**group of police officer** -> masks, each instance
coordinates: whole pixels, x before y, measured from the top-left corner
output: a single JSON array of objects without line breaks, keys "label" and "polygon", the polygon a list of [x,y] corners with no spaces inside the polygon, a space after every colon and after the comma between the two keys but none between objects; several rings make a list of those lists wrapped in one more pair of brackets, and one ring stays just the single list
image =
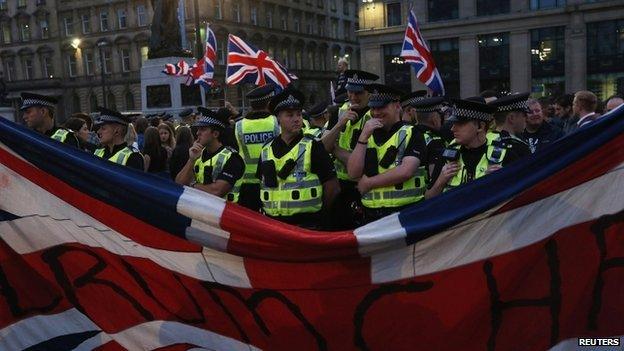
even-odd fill
[{"label": "group of police officer", "polygon": [[[279,90],[271,85],[256,88],[246,95],[252,110],[234,122],[230,116],[204,107],[197,108],[198,118],[188,121],[198,137],[188,151],[188,161],[175,177],[175,182],[207,192],[284,222],[311,229],[330,230],[347,230],[375,220],[495,171],[530,153],[528,145],[517,136],[525,129],[529,93],[511,95],[489,102],[482,98],[450,99],[443,97],[428,97],[426,90],[406,94],[390,86],[375,83],[378,75],[358,70],[347,70],[344,74],[344,97],[338,97],[333,104],[321,103],[304,110],[304,95],[292,86]],[[101,145],[94,156],[143,171],[143,158],[140,152],[124,141],[131,119],[116,111],[99,107],[100,117],[95,124]],[[25,121],[29,127],[58,141],[75,146],[79,143],[73,132],[56,126],[54,122],[54,98],[24,92],[22,108]],[[232,134],[234,143],[223,142]]]}]

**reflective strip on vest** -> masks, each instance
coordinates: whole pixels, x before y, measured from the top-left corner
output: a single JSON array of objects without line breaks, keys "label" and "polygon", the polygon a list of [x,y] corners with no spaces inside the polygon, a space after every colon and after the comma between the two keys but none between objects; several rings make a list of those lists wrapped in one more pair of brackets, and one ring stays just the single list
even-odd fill
[{"label": "reflective strip on vest", "polygon": [[[362,204],[368,208],[396,208],[405,206],[423,200],[426,186],[426,171],[424,167],[419,167],[416,171],[415,175],[401,184],[382,187],[373,189],[362,195]],[[377,162],[379,163],[386,153],[392,146],[397,147],[397,155],[395,161],[387,168],[383,168],[381,165],[377,164],[379,174],[385,173],[401,164],[401,161],[405,153],[410,138],[414,136],[413,127],[408,125],[404,125],[390,138],[381,146],[377,145],[372,137],[369,140],[368,148],[373,148],[377,150]]]},{"label": "reflective strip on vest", "polygon": [[256,176],[257,166],[262,147],[267,141],[277,136],[280,132],[280,128],[275,115],[271,115],[260,119],[248,119],[244,118],[236,123],[235,128],[235,135],[237,143],[239,147],[239,151],[245,163],[245,171],[242,178],[243,183],[248,184],[258,184],[259,182]]},{"label": "reflective strip on vest", "polygon": [[[481,158],[475,169],[474,179],[478,179],[487,175],[487,170],[490,165],[500,164],[503,160],[506,154],[507,150],[503,148],[488,143],[486,153]],[[451,179],[445,188],[444,192],[468,182],[466,169],[464,165],[463,159],[460,152],[460,157],[457,162],[460,167],[460,171]],[[459,150],[459,145],[455,148]]]},{"label": "reflective strip on vest", "polygon": [[51,138],[60,142],[65,142],[66,139],[70,132],[64,129],[58,129],[51,137]]},{"label": "reflective strip on vest", "polygon": [[[120,150],[109,158],[107,159],[110,161],[125,166],[129,158],[134,152],[132,149],[127,146]],[[105,153],[105,148],[96,149],[96,150],[93,154],[98,157],[103,158]]]},{"label": "reflective strip on vest", "polygon": [[[351,143],[354,134],[357,130],[358,135],[362,130],[365,123],[372,117],[369,109],[358,121],[352,124],[352,121],[347,121],[345,125],[344,130],[340,132],[338,139],[338,146],[347,151],[352,153]],[[336,159],[334,163],[338,179],[343,180],[349,180],[354,181],[348,175],[346,165],[342,163],[339,159]],[[343,114],[350,108],[350,102],[346,102],[339,108],[339,118]]]},{"label": "reflective strip on vest", "polygon": [[313,140],[305,136],[302,140],[286,154],[278,159],[274,155],[271,147],[272,143],[265,145],[262,151],[262,161],[274,161],[277,173],[278,173],[290,159],[297,162],[294,168],[285,180],[277,176],[277,187],[273,188],[266,187],[264,182],[261,182],[261,198],[264,210],[269,216],[290,216],[301,213],[314,213],[320,211],[322,207],[322,186],[317,175],[311,172],[311,153]]},{"label": "reflective strip on vest", "polygon": [[[212,171],[211,176],[213,183],[222,172],[225,165],[230,158],[235,152],[225,146],[221,151],[204,162],[202,161],[201,157],[196,160],[194,165],[195,177],[195,182],[206,185],[206,180],[204,177],[206,167],[212,167]],[[226,194],[225,199],[232,202],[237,202],[239,197],[241,179],[238,179],[228,194]]]}]

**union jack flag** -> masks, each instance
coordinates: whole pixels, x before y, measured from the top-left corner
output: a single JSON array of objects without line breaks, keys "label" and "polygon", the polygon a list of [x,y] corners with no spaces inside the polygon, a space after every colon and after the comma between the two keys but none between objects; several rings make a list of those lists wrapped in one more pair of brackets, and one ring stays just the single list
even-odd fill
[{"label": "union jack flag", "polygon": [[228,57],[226,83],[230,85],[235,85],[241,83],[252,83],[259,86],[263,86],[270,82],[282,88],[284,88],[290,84],[293,79],[298,79],[295,75],[289,73],[287,69],[276,61],[269,57],[267,53],[254,47],[235,35],[230,34],[228,40]]},{"label": "union jack flag", "polygon": [[207,88],[214,85],[214,70],[216,59],[216,47],[217,49],[216,38],[214,33],[207,24],[206,33],[206,43],[204,56],[198,60],[196,64],[191,67],[189,74],[193,79],[195,84],[200,84]]},{"label": "union jack flag", "polygon": [[162,72],[168,75],[177,76],[184,76],[188,75],[190,67],[182,58],[177,64],[172,64],[170,63],[165,65],[165,68]]},{"label": "union jack flag", "polygon": [[427,44],[420,32],[417,20],[413,10],[409,10],[408,23],[405,34],[402,50],[400,55],[408,63],[412,64],[416,72],[416,77],[431,90],[435,93],[441,95],[445,94],[443,82]]}]

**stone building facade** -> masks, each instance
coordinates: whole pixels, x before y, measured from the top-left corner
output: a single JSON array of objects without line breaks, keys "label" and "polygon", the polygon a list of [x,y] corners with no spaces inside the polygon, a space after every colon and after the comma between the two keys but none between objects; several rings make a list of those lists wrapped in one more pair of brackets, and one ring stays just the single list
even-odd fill
[{"label": "stone building facade", "polygon": [[[0,0],[0,65],[7,101],[17,107],[20,92],[27,91],[60,97],[59,116],[65,116],[76,111],[91,112],[106,101],[107,106],[123,111],[141,110],[140,69],[148,54],[148,44],[153,13],[152,0],[80,0]],[[335,61],[342,56],[360,58],[355,33],[357,26],[357,3],[353,0],[293,0],[285,1],[263,0],[200,0],[199,20],[201,28],[208,21],[217,37],[218,49],[217,80],[224,82],[228,32],[237,35],[266,51],[290,68],[301,79],[297,83],[311,101],[317,101],[328,96],[329,81],[335,78]],[[184,13],[188,47],[195,52],[195,23],[194,0],[180,0]],[[228,100],[240,106],[245,87],[229,87],[226,91]],[[223,103],[223,95],[209,97],[209,104],[217,105]],[[102,65],[104,69],[104,82],[102,82]],[[360,65],[355,59],[353,65]]]}]

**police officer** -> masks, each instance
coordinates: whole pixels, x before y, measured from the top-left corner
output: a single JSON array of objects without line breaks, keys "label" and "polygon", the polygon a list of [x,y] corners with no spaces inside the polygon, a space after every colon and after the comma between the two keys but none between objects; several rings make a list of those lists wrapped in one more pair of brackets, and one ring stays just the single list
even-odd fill
[{"label": "police officer", "polygon": [[125,116],[118,112],[101,107],[98,107],[97,110],[100,114],[99,118],[95,125],[100,141],[101,148],[96,149],[94,153],[98,157],[103,158],[115,163],[139,170],[144,171],[144,159],[140,152],[127,144],[124,140],[127,132],[130,121],[129,117]]},{"label": "police officer", "polygon": [[353,179],[359,179],[357,187],[362,195],[362,201],[366,221],[370,222],[400,210],[405,207],[423,200],[426,187],[425,169],[419,167],[426,154],[426,148],[423,135],[407,122],[401,120],[401,109],[400,102],[401,92],[389,86],[378,84],[373,84],[366,87],[371,93],[368,105],[371,109],[373,118],[366,122],[348,163],[348,174]]},{"label": "police officer", "polygon": [[188,108],[179,112],[180,122],[176,127],[176,129],[183,125],[189,126],[193,124],[195,121],[195,114],[193,109],[192,108]]},{"label": "police officer", "polygon": [[336,202],[334,213],[336,217],[332,220],[336,223],[337,230],[351,229],[361,224],[360,201],[360,194],[356,186],[356,181],[348,176],[346,166],[352,151],[355,147],[359,136],[364,125],[371,117],[370,110],[368,106],[369,94],[365,88],[379,78],[376,74],[358,70],[347,70],[345,74],[347,81],[346,87],[348,99],[339,109],[336,121],[330,121],[328,128],[331,128],[322,136],[322,141],[325,146],[335,157],[334,163],[340,184],[341,191]]},{"label": "police officer", "polygon": [[306,131],[307,134],[312,134],[319,141],[327,127],[328,117],[328,106],[327,102],[321,102],[316,104],[306,111],[308,115],[310,127]]},{"label": "police officer", "polygon": [[292,87],[288,87],[271,99],[270,109],[277,117],[282,132],[262,147],[258,170],[258,177],[261,181],[261,190],[260,195],[264,212],[269,216],[284,222],[308,228],[324,229],[323,224],[328,223],[323,218],[323,213],[331,210],[332,203],[339,190],[334,168],[329,156],[320,142],[315,140],[313,136],[305,135],[302,130],[303,124],[301,111],[304,101],[304,97],[302,93]]},{"label": "police officer", "polygon": [[192,126],[197,129],[197,139],[189,150],[189,159],[175,179],[177,184],[187,185],[233,202],[238,202],[240,189],[240,180],[243,175],[245,167],[244,161],[236,151],[221,142],[222,133],[227,125],[229,116],[212,111],[203,107],[198,107],[198,111],[202,116]]},{"label": "police officer", "polygon": [[23,118],[29,128],[63,143],[79,148],[81,147],[78,139],[72,131],[55,126],[55,120],[54,116],[55,110],[55,106],[58,102],[57,98],[31,93],[21,93],[22,105],[20,109],[23,113]]},{"label": "police officer", "polygon": [[433,97],[416,100],[410,104],[416,115],[416,123],[415,128],[423,134],[427,150],[426,155],[426,159],[422,159],[421,167],[426,167],[428,178],[427,180],[429,184],[430,179],[438,177],[433,174],[436,164],[443,162],[441,155],[447,144],[440,132],[444,123],[443,110],[447,107],[445,98],[441,97]]},{"label": "police officer", "polygon": [[254,211],[259,211],[262,205],[260,201],[260,180],[256,177],[258,162],[263,144],[275,137],[280,131],[279,125],[275,116],[269,112],[268,107],[271,98],[275,96],[275,87],[272,83],[267,85],[253,89],[246,95],[251,107],[251,111],[246,114],[243,118],[237,121],[234,127],[235,138],[239,153],[243,158],[245,162],[245,170],[241,185],[241,195],[238,203]]},{"label": "police officer", "polygon": [[415,103],[421,100],[426,98],[427,94],[427,90],[420,90],[404,95],[403,95],[400,101],[403,112],[402,119],[403,120],[414,125],[417,123],[416,118],[416,112],[412,106]]},{"label": "police officer", "polygon": [[494,130],[488,133],[488,139],[498,140],[507,144],[508,152],[516,154],[515,158],[520,158],[531,154],[530,145],[520,138],[526,127],[527,121],[527,115],[529,111],[528,103],[529,93],[519,93],[502,97],[488,104],[497,108],[497,110],[494,115],[496,126]]},{"label": "police officer", "polygon": [[436,179],[432,179],[432,183],[426,194],[426,198],[434,197],[445,191],[486,175],[497,170],[515,160],[514,155],[507,152],[506,144],[495,140],[487,140],[488,127],[493,119],[493,113],[497,111],[495,107],[480,102],[468,100],[453,100],[453,112],[449,119],[453,124],[451,129],[455,138],[449,147],[444,150],[443,157],[448,161],[443,165],[436,165],[436,168],[440,167],[440,171],[434,170],[434,174],[439,174]]}]

